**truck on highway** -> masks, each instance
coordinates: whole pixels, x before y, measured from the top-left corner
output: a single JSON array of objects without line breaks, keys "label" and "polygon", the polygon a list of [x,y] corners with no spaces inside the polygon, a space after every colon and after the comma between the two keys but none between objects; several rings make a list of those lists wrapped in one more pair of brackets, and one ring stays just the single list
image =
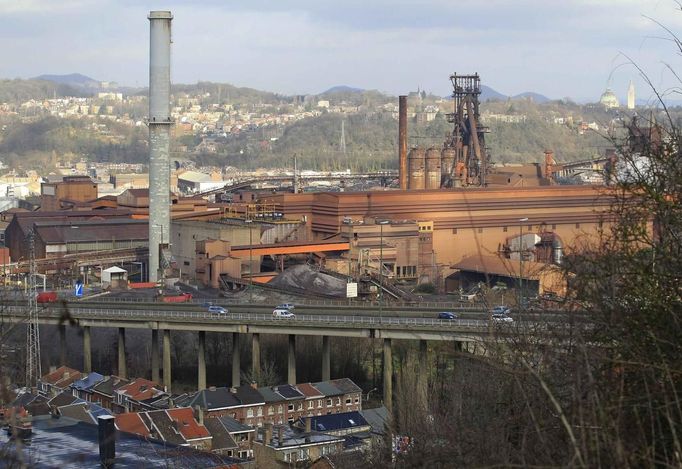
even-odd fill
[{"label": "truck on highway", "polygon": [[178,295],[161,295],[160,300],[165,303],[179,303],[188,302],[192,299],[192,295],[188,293],[183,293]]},{"label": "truck on highway", "polygon": [[38,293],[36,299],[37,303],[54,303],[58,301],[58,296],[57,292],[51,291],[44,291]]}]

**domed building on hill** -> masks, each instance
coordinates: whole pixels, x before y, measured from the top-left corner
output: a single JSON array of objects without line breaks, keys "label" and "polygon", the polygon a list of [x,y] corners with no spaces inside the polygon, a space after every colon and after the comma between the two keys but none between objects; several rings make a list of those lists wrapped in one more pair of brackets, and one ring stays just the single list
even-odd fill
[{"label": "domed building on hill", "polygon": [[607,88],[605,92],[601,95],[600,102],[606,109],[619,108],[620,104],[616,95],[612,92],[610,88]]}]

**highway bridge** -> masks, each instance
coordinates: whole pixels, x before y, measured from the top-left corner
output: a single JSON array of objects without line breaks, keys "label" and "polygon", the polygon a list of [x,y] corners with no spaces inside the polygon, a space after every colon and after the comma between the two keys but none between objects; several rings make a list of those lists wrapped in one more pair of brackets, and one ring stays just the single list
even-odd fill
[{"label": "highway bridge", "polygon": [[[125,341],[126,329],[147,329],[151,331],[152,353],[152,380],[160,383],[159,332],[162,336],[163,384],[171,390],[171,331],[198,332],[198,389],[206,389],[205,332],[232,333],[232,386],[240,386],[240,341],[249,333],[252,343],[252,373],[258,373],[260,365],[260,334],[286,334],[289,340],[288,355],[288,383],[296,384],[296,335],[318,336],[322,337],[322,380],[330,380],[331,360],[330,337],[350,337],[379,339],[383,341],[384,367],[384,402],[391,404],[392,340],[420,340],[420,359],[426,360],[426,340],[451,341],[461,348],[462,343],[479,341],[518,332],[518,323],[500,323],[489,321],[487,312],[481,308],[464,308],[456,311],[460,319],[450,320],[438,319],[438,313],[444,309],[435,307],[401,307],[389,306],[380,309],[374,306],[322,305],[297,305],[293,319],[274,318],[272,314],[273,305],[223,304],[228,313],[209,312],[206,306],[191,303],[175,304],[170,303],[100,300],[91,299],[42,305],[39,315],[40,324],[58,326],[60,341],[60,362],[66,363],[66,318],[70,317],[82,331],[83,343],[83,371],[92,372],[90,331],[92,327],[118,328],[118,375],[126,377],[126,358]],[[3,321],[16,323],[25,322],[27,315],[27,306],[24,300],[7,300],[1,313]]]}]

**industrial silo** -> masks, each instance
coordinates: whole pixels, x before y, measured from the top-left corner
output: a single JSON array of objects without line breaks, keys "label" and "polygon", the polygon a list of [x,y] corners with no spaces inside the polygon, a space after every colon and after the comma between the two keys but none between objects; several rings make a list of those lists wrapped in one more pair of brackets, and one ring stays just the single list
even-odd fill
[{"label": "industrial silo", "polygon": [[456,156],[456,151],[452,148],[444,148],[441,153],[441,183],[444,184],[450,180]]},{"label": "industrial silo", "polygon": [[426,150],[425,161],[425,189],[436,189],[440,188],[441,182],[441,155],[439,150],[433,147]]},{"label": "industrial silo", "polygon": [[408,189],[425,189],[425,150],[422,148],[414,148],[410,150],[408,157],[409,172]]}]

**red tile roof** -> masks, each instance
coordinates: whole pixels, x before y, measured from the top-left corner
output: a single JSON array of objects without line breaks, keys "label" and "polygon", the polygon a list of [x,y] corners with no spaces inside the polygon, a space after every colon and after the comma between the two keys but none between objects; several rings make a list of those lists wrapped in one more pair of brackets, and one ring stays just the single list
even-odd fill
[{"label": "red tile roof", "polygon": [[76,380],[81,378],[81,374],[79,371],[65,366],[61,366],[54,371],[43,376],[40,380],[44,383],[50,384],[61,388],[66,387]]},{"label": "red tile roof", "polygon": [[143,378],[137,378],[128,384],[117,389],[116,392],[124,394],[129,398],[138,401],[140,401],[155,397],[164,392],[157,388],[157,383]]},{"label": "red tile roof", "polygon": [[199,423],[195,418],[191,408],[177,408],[173,409],[166,410],[167,413],[173,421],[177,422],[177,428],[178,430],[186,440],[190,440],[210,437],[210,434],[204,425]]},{"label": "red tile roof", "polygon": [[309,383],[302,383],[295,386],[307,399],[314,398],[321,398],[325,397],[319,390]]},{"label": "red tile roof", "polygon": [[115,415],[115,422],[116,428],[120,431],[136,434],[145,437],[150,437],[151,435],[147,427],[141,417],[139,413],[124,413]]}]

